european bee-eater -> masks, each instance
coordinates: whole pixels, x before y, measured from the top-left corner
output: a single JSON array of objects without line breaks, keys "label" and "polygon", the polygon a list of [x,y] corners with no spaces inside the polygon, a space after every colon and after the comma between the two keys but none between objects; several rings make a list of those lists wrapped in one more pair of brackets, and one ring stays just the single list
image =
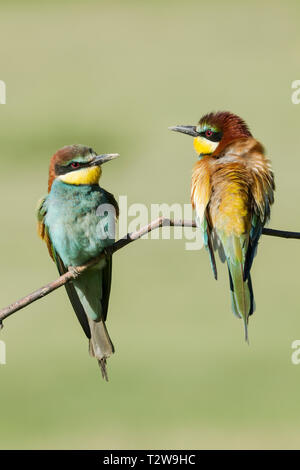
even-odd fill
[{"label": "european bee-eater", "polygon": [[[118,216],[118,205],[113,195],[99,186],[99,181],[102,171],[101,167],[103,163],[116,158],[119,154],[108,154],[98,155],[91,148],[81,145],[70,145],[58,150],[53,156],[50,163],[48,186],[48,195],[39,202],[38,213],[38,231],[41,238],[46,242],[50,255],[55,262],[60,274],[65,273],[67,269],[82,265],[92,258],[98,256],[103,250],[114,242],[114,234],[115,220]],[[71,283],[65,285],[69,298],[80,323],[86,335],[89,339],[89,350],[91,355],[97,358],[103,376],[107,381],[106,359],[115,351],[105,324],[111,287],[112,263],[112,256],[107,256],[101,262],[94,267],[86,271]]]},{"label": "european bee-eater", "polygon": [[197,126],[174,126],[171,130],[184,133],[194,137],[194,147],[198,155],[198,160],[194,167],[192,175],[191,194],[192,204],[196,212],[196,223],[202,230],[204,245],[208,249],[215,279],[217,279],[217,272],[214,251],[218,250],[221,260],[227,262],[228,267],[233,313],[244,321],[246,342],[248,339],[247,327],[249,317],[253,312],[255,307],[250,272],[251,268],[263,227],[270,217],[270,207],[274,200],[274,177],[271,168],[270,161],[266,158],[263,146],[253,137],[247,125],[240,117],[229,112],[209,113],[202,117]]}]

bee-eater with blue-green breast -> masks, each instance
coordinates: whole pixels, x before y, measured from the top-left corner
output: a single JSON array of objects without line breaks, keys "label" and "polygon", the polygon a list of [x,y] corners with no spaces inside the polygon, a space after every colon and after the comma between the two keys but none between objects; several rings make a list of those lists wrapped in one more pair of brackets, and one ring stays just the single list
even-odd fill
[{"label": "bee-eater with blue-green breast", "polygon": [[[48,186],[48,195],[39,202],[38,213],[38,233],[47,244],[50,255],[55,262],[60,274],[83,264],[92,258],[97,256],[114,242],[115,221],[118,216],[118,205],[113,195],[100,187],[99,182],[102,171],[102,164],[115,158],[119,154],[107,154],[99,155],[90,148],[83,145],[70,145],[58,150],[53,156],[50,163]],[[106,359],[115,351],[106,327],[106,321],[111,284],[112,266],[112,256],[106,256],[101,262],[83,273],[73,281],[65,285],[71,303],[81,325],[89,341],[89,350],[91,355],[97,358],[103,376],[107,381]]]},{"label": "bee-eater with blue-green breast", "polygon": [[248,341],[248,333],[247,328],[249,316],[253,313],[255,307],[250,272],[260,236],[263,228],[270,216],[270,207],[274,200],[274,177],[271,168],[270,161],[266,158],[263,146],[253,137],[247,125],[240,117],[229,112],[217,112],[204,115],[196,126],[174,126],[171,130],[184,133],[194,137],[194,147],[198,155],[198,160],[195,165],[192,173],[191,196],[192,204],[196,212],[196,223],[201,228],[204,244],[209,252],[214,275],[217,280],[217,271],[214,253],[217,249],[222,261],[227,261],[228,268],[233,312],[238,317],[243,319],[245,330],[246,341]]}]

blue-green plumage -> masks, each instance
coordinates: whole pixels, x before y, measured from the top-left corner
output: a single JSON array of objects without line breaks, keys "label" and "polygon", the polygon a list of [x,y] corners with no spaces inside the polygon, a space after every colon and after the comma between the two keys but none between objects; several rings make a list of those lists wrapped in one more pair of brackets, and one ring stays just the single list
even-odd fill
[{"label": "blue-green plumage", "polygon": [[210,260],[211,265],[215,280],[216,279],[217,281],[217,271],[216,264],[211,237],[210,229],[208,224],[207,221],[206,215],[204,215],[201,221],[199,217],[196,213],[196,222],[197,226],[201,228],[203,242],[206,249],[209,252]]},{"label": "blue-green plumage", "polygon": [[[70,146],[60,150],[63,155],[58,155],[63,161],[60,166],[56,165],[55,170],[58,174],[51,182],[49,194],[42,201],[39,208],[38,216],[40,227],[40,235],[46,240],[51,255],[55,261],[61,274],[65,272],[68,268],[82,265],[102,252],[115,241],[115,223],[118,212],[118,207],[113,195],[99,186],[98,181],[102,171],[94,168],[101,162],[116,157],[111,155],[98,156],[89,148],[82,146]],[[107,255],[97,265],[81,274],[78,278],[65,286],[70,300],[82,327],[90,341],[90,353],[97,358],[104,377],[107,378],[106,369],[106,359],[115,351],[105,325],[107,314],[111,283],[112,257]],[[73,168],[80,171],[74,177]],[[62,153],[67,149],[67,154]]]},{"label": "blue-green plumage", "polygon": [[93,257],[97,256],[103,249],[114,242],[114,235],[113,230],[115,223],[115,215],[112,210],[101,216],[99,208],[104,204],[109,204],[111,200],[107,195],[108,193],[98,185],[74,185],[66,184],[59,180],[55,180],[45,202],[45,206],[47,211],[44,223],[48,230],[53,245],[55,249],[59,254],[65,266],[76,266],[81,265]]}]

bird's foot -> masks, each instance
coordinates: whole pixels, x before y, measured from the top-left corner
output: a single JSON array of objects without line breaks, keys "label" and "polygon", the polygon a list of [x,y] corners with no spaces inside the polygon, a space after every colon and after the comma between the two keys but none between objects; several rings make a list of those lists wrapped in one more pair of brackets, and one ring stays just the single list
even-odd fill
[{"label": "bird's foot", "polygon": [[70,265],[68,269],[72,274],[74,279],[78,278],[78,277],[80,274],[76,268],[77,267],[71,266]]}]

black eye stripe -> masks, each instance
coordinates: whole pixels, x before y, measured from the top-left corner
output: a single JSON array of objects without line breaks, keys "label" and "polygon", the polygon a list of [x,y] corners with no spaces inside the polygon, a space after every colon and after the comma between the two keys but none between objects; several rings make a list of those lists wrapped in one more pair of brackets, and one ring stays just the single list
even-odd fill
[{"label": "black eye stripe", "polygon": [[212,135],[211,136],[207,136],[205,131],[199,133],[200,136],[205,138],[213,142],[219,142],[221,140],[222,136],[222,132],[216,132],[212,131]]},{"label": "black eye stripe", "polygon": [[76,162],[80,165],[74,168],[70,165],[75,162],[70,162],[69,164],[64,166],[62,165],[56,164],[55,167],[55,174],[57,175],[61,175],[84,168],[90,166],[90,165],[87,161],[87,163]]}]

